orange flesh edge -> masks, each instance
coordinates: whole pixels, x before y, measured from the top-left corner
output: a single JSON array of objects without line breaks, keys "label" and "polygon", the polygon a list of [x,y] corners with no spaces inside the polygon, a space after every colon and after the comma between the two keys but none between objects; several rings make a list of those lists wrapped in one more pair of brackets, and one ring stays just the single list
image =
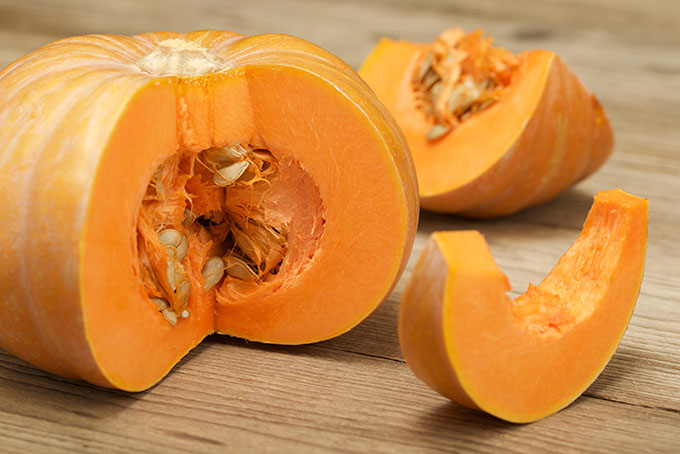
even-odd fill
[{"label": "orange flesh edge", "polygon": [[[519,55],[520,63],[514,83],[505,89],[504,96],[495,104],[459,125],[456,129],[441,140],[427,141],[426,134],[434,122],[414,107],[415,101],[411,87],[411,77],[427,49],[427,45],[383,39],[360,69],[360,74],[367,80],[378,96],[392,112],[409,141],[419,179],[421,196],[425,197],[466,185],[501,159],[505,153],[516,141],[525,123],[532,114],[541,94],[540,86],[544,85],[552,53],[539,51]],[[456,167],[449,172],[442,172],[442,161]],[[487,125],[493,125],[493,134],[489,134]],[[391,71],[384,71],[387,66]]]},{"label": "orange flesh edge", "polygon": [[[506,277],[495,263],[482,236],[477,232],[436,232],[424,253],[405,292],[400,315],[400,340],[408,363],[416,374],[438,392],[466,406],[479,408],[500,418],[515,422],[534,421],[560,410],[579,396],[597,377],[613,354],[628,324],[638,295],[643,273],[648,220],[647,201],[616,190],[599,193],[579,237],[540,284],[511,302],[506,293],[510,288]],[[418,290],[433,283],[441,292],[419,299]],[[422,317],[425,310],[434,312],[420,328],[410,321]],[[428,329],[435,330],[428,341],[421,341],[417,334]],[[417,268],[436,268],[431,277]]]},{"label": "orange flesh edge", "polygon": [[412,86],[412,78],[429,45],[382,39],[358,71],[393,114],[408,140],[418,175],[422,207],[430,210],[463,214],[472,217],[493,217],[513,213],[520,209],[547,201],[569,186],[590,174],[603,164],[613,149],[613,134],[607,116],[595,97],[554,53],[541,50],[523,52],[517,55],[520,64],[513,74],[511,84],[502,90],[496,103],[466,120],[440,140],[428,141],[425,136],[434,123],[418,109]]},{"label": "orange flesh edge", "polygon": [[[339,222],[326,222],[321,243],[313,258],[314,266],[309,267],[293,281],[284,282],[273,294],[263,288],[230,304],[216,306],[216,329],[220,332],[265,342],[297,344],[326,332],[325,337],[332,337],[349,329],[375,309],[371,301],[387,291],[384,280],[378,277],[386,269],[395,269],[394,257],[369,252],[389,249],[395,234],[402,235],[387,219],[402,219],[405,215],[401,204],[386,192],[357,192],[354,179],[369,182],[367,187],[386,187],[395,185],[397,176],[394,172],[377,172],[375,166],[388,168],[387,156],[382,153],[375,130],[361,126],[363,121],[356,110],[350,108],[343,99],[334,104],[333,88],[309,73],[299,72],[296,77],[263,66],[251,69],[248,74],[257,131],[266,148],[294,153],[310,175],[328,175],[315,181],[324,204],[326,219],[347,219],[373,233],[369,239]],[[371,295],[364,301],[348,301],[348,284],[360,294]],[[323,119],[331,119],[335,126],[317,127]],[[317,295],[319,283],[323,283],[324,290],[322,300]],[[287,102],[277,102],[280,93],[286,93]],[[299,114],[291,117],[290,110]],[[383,216],[375,216],[381,210]]]},{"label": "orange flesh edge", "polygon": [[[205,336],[216,331],[258,341],[294,344],[327,339],[350,329],[370,313],[387,294],[404,264],[403,250],[412,239],[404,200],[380,189],[403,186],[378,129],[333,86],[316,75],[298,69],[253,65],[222,74],[189,79],[166,78],[146,86],[130,103],[104,153],[93,189],[84,240],[82,276],[83,314],[93,355],[104,377],[99,384],[137,391],[151,386]],[[328,222],[309,266],[276,282],[263,284],[238,300],[215,302],[215,292],[192,291],[189,302],[190,316],[171,326],[150,302],[139,282],[134,242],[139,202],[157,165],[179,149],[199,150],[238,142],[260,144],[277,156],[289,155],[302,164],[323,201]],[[309,192],[288,193],[294,203],[287,206],[299,217],[309,209]],[[199,268],[193,267],[192,289],[200,288]],[[360,235],[353,225],[359,225],[372,235]],[[145,182],[141,185],[120,185],[121,181]],[[197,253],[193,246],[187,256]]]}]

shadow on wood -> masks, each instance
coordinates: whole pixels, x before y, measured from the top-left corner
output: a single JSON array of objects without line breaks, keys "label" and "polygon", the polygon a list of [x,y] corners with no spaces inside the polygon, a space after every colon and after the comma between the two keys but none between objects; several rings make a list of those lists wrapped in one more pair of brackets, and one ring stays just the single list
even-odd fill
[{"label": "shadow on wood", "polygon": [[0,351],[0,381],[4,390],[2,394],[2,408],[4,412],[27,416],[31,416],[40,411],[58,411],[63,418],[61,422],[66,425],[78,421],[78,425],[82,425],[83,421],[87,421],[88,427],[97,428],[106,424],[106,420],[135,403],[144,393],[127,393],[122,391],[97,387],[82,381],[68,379],[45,372],[1,350]]},{"label": "shadow on wood", "polygon": [[[506,437],[507,433],[518,429],[524,426],[507,422],[480,411],[470,409],[451,402],[446,402],[429,410],[421,415],[416,425],[409,429],[412,435],[431,439],[434,433],[438,437],[443,449],[449,444],[451,448],[471,443],[471,440],[485,440],[483,444],[499,445],[493,439]],[[478,449],[470,445],[467,449],[475,451]]]},{"label": "shadow on wood", "polygon": [[514,234],[514,230],[525,233],[527,237],[531,237],[532,229],[544,231],[546,226],[550,226],[571,228],[580,230],[593,201],[594,194],[589,194],[577,188],[571,188],[550,201],[540,205],[526,209],[510,216],[492,219],[469,219],[454,215],[443,214],[425,211],[421,211],[421,221],[419,232],[429,234],[438,230],[467,230],[471,229],[478,230],[486,235],[488,231],[492,231],[497,227],[503,226],[503,234]]}]

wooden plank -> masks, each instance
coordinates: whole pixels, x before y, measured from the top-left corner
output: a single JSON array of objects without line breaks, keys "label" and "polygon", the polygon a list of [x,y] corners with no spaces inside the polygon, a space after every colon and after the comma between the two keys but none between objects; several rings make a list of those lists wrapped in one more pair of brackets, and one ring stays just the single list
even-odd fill
[{"label": "wooden plank", "polygon": [[[472,452],[496,452],[500,449],[515,452],[549,448],[577,452],[585,450],[608,452],[636,448],[670,452],[680,421],[680,413],[653,409],[582,397],[566,411],[543,421],[529,425],[513,425],[450,403],[430,390],[411,375],[404,364],[315,346],[291,348],[250,344],[228,338],[214,337],[193,352],[160,385],[145,393],[133,394],[97,389],[81,383],[56,379],[3,356],[2,363],[14,366],[1,368],[0,384],[14,387],[0,415],[0,436],[22,441],[31,451],[39,440],[63,451],[73,450],[89,442],[93,452],[124,452],[130,449],[172,452],[208,452],[229,446],[263,451],[270,447],[285,452],[300,450],[358,452],[406,452],[417,448],[421,453],[454,448]],[[57,433],[66,426],[70,434],[43,440],[39,433]],[[624,428],[612,423],[612,419],[627,422]],[[655,439],[648,439],[648,431],[654,431]]]}]

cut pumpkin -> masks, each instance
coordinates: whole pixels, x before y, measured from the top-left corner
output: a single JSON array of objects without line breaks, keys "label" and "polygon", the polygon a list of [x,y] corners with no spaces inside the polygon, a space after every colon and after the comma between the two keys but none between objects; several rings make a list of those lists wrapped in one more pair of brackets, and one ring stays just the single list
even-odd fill
[{"label": "cut pumpkin", "polygon": [[373,312],[388,295],[404,269],[414,238],[418,214],[417,182],[407,146],[391,116],[351,68],[327,52],[300,39],[282,35],[244,36],[229,32],[201,31],[187,34],[155,33],[129,37],[96,35],[60,40],[20,59],[0,73],[0,168],[2,219],[0,234],[0,347],[49,372],[109,387],[140,391],[159,381],[177,361],[209,334],[217,332],[261,342],[299,344],[324,340],[348,331]]},{"label": "cut pumpkin", "polygon": [[606,114],[597,100],[554,52],[540,50],[527,51],[515,55],[504,49],[491,46],[491,39],[483,37],[480,30],[466,35],[460,28],[452,28],[443,32],[433,43],[423,44],[382,39],[360,68],[359,73],[395,117],[406,137],[416,166],[422,207],[434,211],[460,214],[468,217],[485,218],[507,215],[548,200],[592,173],[604,163],[613,149],[613,134]]},{"label": "cut pumpkin", "polygon": [[402,299],[399,317],[399,337],[404,357],[414,374],[436,391],[462,405],[487,412],[499,418],[514,422],[534,421],[556,412],[575,400],[596,378],[610,359],[625,331],[637,300],[644,269],[648,216],[648,201],[617,190],[598,193],[578,238],[539,285],[530,287],[526,293],[511,301],[506,294],[510,287],[507,279],[495,262],[482,235],[475,231],[437,232],[432,235],[413,271]]}]

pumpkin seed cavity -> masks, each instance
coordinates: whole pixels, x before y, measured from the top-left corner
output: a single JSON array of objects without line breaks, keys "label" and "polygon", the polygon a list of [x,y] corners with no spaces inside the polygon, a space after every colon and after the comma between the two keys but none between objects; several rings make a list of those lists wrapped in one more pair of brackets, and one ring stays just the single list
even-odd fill
[{"label": "pumpkin seed cavity", "polygon": [[467,34],[459,27],[451,27],[440,34],[432,44],[427,48],[415,70],[412,82],[417,108],[423,112],[432,124],[426,135],[427,141],[435,141],[445,136],[466,120],[496,103],[503,89],[511,83],[513,74],[519,65],[519,59],[511,52],[505,49],[492,46],[492,38],[483,36],[481,29]]},{"label": "pumpkin seed cavity", "polygon": [[[255,283],[266,281],[278,273],[286,252],[287,235],[284,227],[268,223],[261,207],[264,195],[279,172],[277,159],[268,151],[243,144],[204,150],[197,154],[186,154],[173,156],[160,165],[149,182],[139,213],[137,228],[140,277],[150,301],[170,325],[176,325],[178,320],[190,317],[189,301],[192,292],[213,291],[222,284],[237,281]],[[191,282],[201,282],[201,288],[193,288]]]}]

